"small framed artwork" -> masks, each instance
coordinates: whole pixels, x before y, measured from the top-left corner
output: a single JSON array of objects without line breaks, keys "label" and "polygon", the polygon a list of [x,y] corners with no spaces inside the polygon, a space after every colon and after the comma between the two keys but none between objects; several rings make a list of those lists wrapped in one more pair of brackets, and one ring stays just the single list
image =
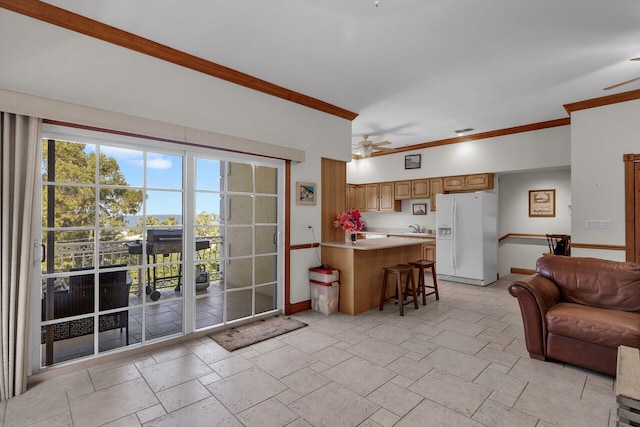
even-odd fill
[{"label": "small framed artwork", "polygon": [[405,158],[405,169],[419,169],[421,166],[421,154],[414,154],[412,155],[406,155]]},{"label": "small framed artwork", "polygon": [[427,212],[426,203],[417,203],[419,204],[414,204],[412,205],[413,215],[427,215]]},{"label": "small framed artwork", "polygon": [[556,217],[555,204],[555,189],[551,189],[547,190],[529,190],[529,217]]},{"label": "small framed artwork", "polygon": [[316,196],[317,185],[314,183],[300,182],[296,182],[296,205],[316,205],[317,195]]}]

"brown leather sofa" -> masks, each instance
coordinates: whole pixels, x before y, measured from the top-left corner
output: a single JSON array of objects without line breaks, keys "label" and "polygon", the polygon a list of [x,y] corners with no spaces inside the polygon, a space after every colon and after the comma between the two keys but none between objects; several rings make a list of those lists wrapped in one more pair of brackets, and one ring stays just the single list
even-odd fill
[{"label": "brown leather sofa", "polygon": [[544,256],[536,262],[536,274],[525,279],[511,282],[508,289],[510,294],[517,297],[523,318],[526,347],[531,357],[542,360],[548,358],[575,365],[610,375],[616,375],[617,349],[619,345],[640,348],[640,264],[620,262],[599,259],[558,256]]}]

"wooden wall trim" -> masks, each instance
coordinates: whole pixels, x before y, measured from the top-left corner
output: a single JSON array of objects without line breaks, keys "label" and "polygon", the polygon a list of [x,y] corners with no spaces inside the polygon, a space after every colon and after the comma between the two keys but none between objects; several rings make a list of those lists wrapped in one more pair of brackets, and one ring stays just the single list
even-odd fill
[{"label": "wooden wall trim", "polygon": [[288,307],[290,306],[291,268],[291,239],[290,235],[291,225],[291,206],[291,162],[286,160],[285,165],[284,180],[285,194],[284,233],[284,308],[284,314],[291,314]]},{"label": "wooden wall trim", "polygon": [[535,270],[519,268],[512,267],[510,270],[510,273],[514,274],[518,274],[531,275],[536,274],[536,272]]},{"label": "wooden wall trim", "polygon": [[637,165],[640,161],[640,154],[623,154],[624,165],[625,219],[625,237],[626,261],[633,262],[637,262],[640,251],[640,242],[636,241],[637,231],[640,226],[640,215],[636,215],[635,209],[638,203],[636,200],[636,194],[640,189],[636,189],[636,171]]},{"label": "wooden wall trim", "polygon": [[509,238],[515,237],[536,238],[546,239],[546,235],[544,234],[537,234],[517,233],[508,233],[498,239],[499,243],[500,242]]},{"label": "wooden wall trim", "polygon": [[352,121],[356,118],[358,114],[328,103],[257,78],[221,65],[203,59],[105,24],[43,2],[35,0],[0,0],[0,7],[32,18],[98,39],[206,74],[245,87],[345,119]]},{"label": "wooden wall trim", "polygon": [[310,300],[307,300],[292,304],[288,304],[284,313],[289,315],[308,310],[312,309],[311,308],[311,302]]},{"label": "wooden wall trim", "polygon": [[576,243],[572,242],[570,246],[573,248],[594,249],[603,250],[626,250],[625,246],[617,245],[592,244],[584,243]]},{"label": "wooden wall trim", "polygon": [[599,107],[632,100],[640,99],[640,89],[611,95],[581,101],[564,105],[565,110],[570,114],[575,111],[597,107]]},{"label": "wooden wall trim", "polygon": [[290,246],[290,250],[296,250],[305,249],[316,248],[320,246],[320,244],[316,242],[316,243],[301,244],[293,245]]},{"label": "wooden wall trim", "polygon": [[502,129],[490,131],[469,135],[440,140],[396,148],[391,151],[372,152],[371,157],[375,157],[385,155],[395,154],[399,152],[403,152],[452,144],[495,137],[505,136],[512,134],[521,133],[562,126],[570,125],[570,118],[563,118],[554,120]]}]

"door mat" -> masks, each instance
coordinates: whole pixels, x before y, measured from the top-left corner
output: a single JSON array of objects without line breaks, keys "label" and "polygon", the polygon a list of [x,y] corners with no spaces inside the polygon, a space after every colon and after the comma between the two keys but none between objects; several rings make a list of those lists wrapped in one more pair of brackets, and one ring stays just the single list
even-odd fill
[{"label": "door mat", "polygon": [[299,329],[308,325],[299,321],[287,316],[281,316],[279,315],[272,318],[258,321],[250,324],[232,328],[216,333],[209,335],[210,339],[211,338],[228,351],[232,351]]}]

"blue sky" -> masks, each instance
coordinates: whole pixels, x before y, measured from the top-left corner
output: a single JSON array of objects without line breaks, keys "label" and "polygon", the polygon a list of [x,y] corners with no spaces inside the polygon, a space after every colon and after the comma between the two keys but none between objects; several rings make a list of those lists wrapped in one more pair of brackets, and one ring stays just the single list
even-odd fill
[{"label": "blue sky", "polygon": [[[178,190],[182,188],[182,177],[183,165],[181,156],[147,152],[147,187],[157,188],[165,190]],[[128,184],[134,187],[142,187],[144,183],[143,174],[143,151],[105,146],[101,146],[101,152],[117,160]],[[155,215],[181,214],[182,196],[181,192],[171,191],[149,190],[147,201],[147,215]],[[220,161],[197,158],[196,163],[196,190],[220,191]],[[210,193],[201,193],[196,195],[196,212],[206,211],[219,213],[219,197]],[[93,146],[87,145],[87,150],[95,149]]]}]

